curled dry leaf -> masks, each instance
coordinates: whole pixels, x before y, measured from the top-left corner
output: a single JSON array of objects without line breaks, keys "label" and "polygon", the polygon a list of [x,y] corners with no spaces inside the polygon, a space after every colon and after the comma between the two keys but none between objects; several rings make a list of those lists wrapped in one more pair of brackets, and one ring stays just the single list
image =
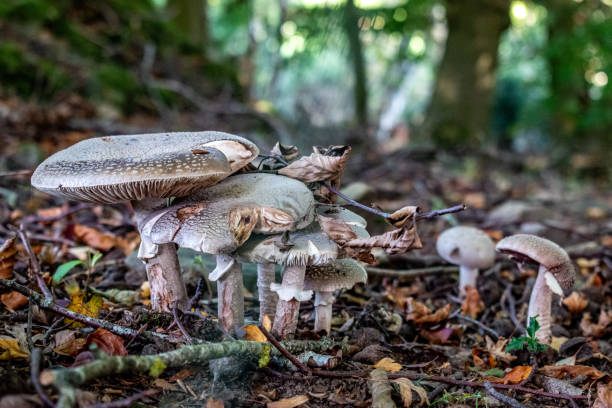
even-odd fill
[{"label": "curled dry leaf", "polygon": [[466,293],[466,297],[463,301],[461,307],[462,313],[472,318],[476,318],[480,312],[484,310],[485,305],[481,298],[477,289],[469,285],[465,287]]},{"label": "curled dry leaf", "polygon": [[498,361],[508,364],[517,358],[517,357],[505,351],[508,340],[502,337],[501,337],[495,342],[488,336],[486,336],[486,348],[493,357]]},{"label": "curled dry leaf", "polygon": [[289,398],[285,398],[277,401],[267,403],[267,408],[292,408],[297,407],[308,402],[309,398],[305,395],[300,395]]},{"label": "curled dry leaf", "polygon": [[528,378],[532,371],[533,367],[529,366],[517,366],[508,371],[503,378],[499,378],[491,376],[486,377],[488,381],[493,383],[512,384],[517,384],[523,381]]},{"label": "curled dry leaf", "polygon": [[414,216],[418,213],[419,207],[415,206],[406,206],[392,213],[386,220],[388,222],[396,228],[402,228],[408,225],[414,221]]},{"label": "curled dry leaf", "polygon": [[391,255],[404,253],[410,250],[422,248],[422,244],[416,230],[416,226],[414,225],[410,228],[401,228],[390,231],[383,234],[361,239],[353,239],[347,242],[343,247],[360,248],[370,248],[379,247],[385,250],[385,252]]},{"label": "curled dry leaf", "polygon": [[77,332],[73,330],[62,330],[58,332],[54,335],[55,343],[55,347],[53,350],[55,353],[66,356],[75,357],[84,348],[86,343],[86,339],[82,338],[76,338]]},{"label": "curled dry leaf", "polygon": [[329,217],[318,215],[318,222],[321,228],[326,235],[333,241],[342,246],[347,242],[357,238],[356,234],[346,222],[340,219],[336,219]]},{"label": "curled dry leaf", "polygon": [[299,153],[297,146],[291,145],[284,145],[279,142],[277,142],[274,146],[271,151],[272,154],[282,157],[286,161],[291,161],[298,157]]},{"label": "curled dry leaf", "polygon": [[600,383],[597,387],[597,397],[593,404],[592,408],[608,408],[612,406],[612,383],[604,384]]},{"label": "curled dry leaf", "polygon": [[11,237],[3,242],[0,246],[0,279],[11,279],[13,275],[13,269],[15,261],[15,257],[17,250],[15,246],[15,237]]},{"label": "curled dry leaf", "polygon": [[124,345],[124,340],[120,337],[105,329],[98,328],[87,337],[86,342],[86,347],[92,344],[97,344],[106,354],[111,355],[124,356],[128,355],[127,351]]},{"label": "curled dry leaf", "polygon": [[585,299],[584,295],[580,292],[573,291],[570,296],[569,296],[563,300],[563,304],[567,307],[570,312],[575,313],[579,313],[583,311],[586,307],[588,305],[588,301]]},{"label": "curled dry leaf", "polygon": [[422,303],[417,301],[412,298],[408,298],[406,306],[407,306],[407,313],[406,320],[413,320],[416,324],[433,323],[438,323],[448,318],[450,314],[450,303],[439,309],[434,313],[426,306]]},{"label": "curled dry leaf", "polygon": [[396,372],[401,370],[402,366],[391,358],[385,357],[376,363],[373,367],[377,369],[381,368],[388,372]]},{"label": "curled dry leaf", "polygon": [[0,295],[0,300],[9,311],[13,312],[18,309],[28,304],[28,298],[22,294],[16,291],[11,291],[11,292]]},{"label": "curled dry leaf", "polygon": [[313,153],[309,156],[303,157],[293,162],[287,166],[279,170],[278,174],[297,179],[307,183],[326,181],[336,181],[340,179],[349,154],[352,149],[348,146],[335,146],[324,150],[315,148]]},{"label": "curled dry leaf", "polygon": [[400,394],[405,408],[410,408],[412,405],[412,391],[415,391],[419,397],[419,402],[418,406],[421,406],[426,403],[429,405],[429,403],[425,389],[419,386],[413,384],[411,380],[407,378],[399,378],[391,381],[394,384],[398,385]]},{"label": "curled dry leaf", "polygon": [[604,335],[608,327],[608,326],[612,324],[612,310],[606,311],[602,309],[597,323],[592,322],[591,314],[587,312],[584,314],[580,324],[581,329],[584,335],[584,336],[598,338]]}]

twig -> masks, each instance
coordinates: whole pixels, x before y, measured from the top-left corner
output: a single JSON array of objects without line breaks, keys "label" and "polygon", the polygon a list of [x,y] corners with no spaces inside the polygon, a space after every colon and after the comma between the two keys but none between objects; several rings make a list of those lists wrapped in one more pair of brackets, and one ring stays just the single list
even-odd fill
[{"label": "twig", "polygon": [[485,325],[481,322],[468,316],[461,314],[461,309],[458,309],[457,311],[450,315],[449,319],[450,318],[456,317],[471,323],[477,326],[483,330],[494,336],[494,340],[496,340],[500,337],[498,333],[494,330]]},{"label": "twig", "polygon": [[178,315],[178,309],[175,305],[172,310],[174,320],[177,326],[183,335],[183,336],[188,343],[192,344],[193,340],[184,326]]},{"label": "twig", "polygon": [[516,307],[514,298],[512,294],[512,285],[508,284],[502,296],[501,301],[502,306],[505,310],[504,303],[507,303],[508,308],[507,309],[507,313],[515,327],[519,329],[521,333],[525,331],[524,327],[519,321],[516,315]]},{"label": "twig", "polygon": [[161,390],[157,389],[150,389],[135,394],[129,397],[107,403],[103,403],[90,405],[85,408],[118,408],[129,407],[138,401],[144,398],[157,394]]},{"label": "twig", "polygon": [[31,379],[33,385],[35,389],[42,401],[44,406],[55,408],[55,406],[48,396],[47,396],[42,387],[39,380],[40,369],[41,355],[42,354],[40,349],[35,347],[31,351],[30,371]]},{"label": "twig", "polygon": [[422,268],[406,269],[391,269],[366,266],[366,271],[368,272],[368,276],[382,276],[400,278],[407,278],[445,273],[455,273],[459,271],[459,267],[455,266],[438,266]]},{"label": "twig", "polygon": [[93,208],[93,205],[89,203],[80,203],[54,216],[48,217],[41,217],[33,215],[25,218],[23,223],[30,224],[40,222],[49,222],[58,220],[85,209]]},{"label": "twig", "polygon": [[299,370],[308,375],[311,375],[312,370],[302,363],[294,356],[281,345],[271,333],[261,325],[259,327],[261,331],[268,340],[279,352],[296,366]]},{"label": "twig", "polygon": [[46,298],[34,291],[30,292],[28,288],[12,280],[8,280],[0,279],[0,288],[14,290],[26,296],[30,295],[34,303],[43,308],[54,312],[67,318],[84,324],[91,327],[102,328],[118,335],[132,337],[141,334],[145,338],[149,340],[157,339],[167,341],[176,341],[177,339],[173,337],[159,333],[147,331],[140,333],[132,329],[117,325],[107,321],[83,315],[67,309],[56,304],[53,299]]},{"label": "twig", "polygon": [[490,383],[487,381],[483,383],[484,387],[490,395],[501,402],[502,402],[508,406],[515,408],[525,408],[524,406],[514,399],[503,394],[495,390]]},{"label": "twig", "polygon": [[436,218],[436,217],[448,214],[460,212],[466,210],[467,206],[465,204],[462,204],[443,209],[438,210],[434,210],[423,214],[416,214],[416,221],[422,220]]},{"label": "twig", "polygon": [[18,233],[30,260],[30,266],[35,277],[38,285],[40,289],[44,295],[46,299],[52,300],[53,296],[51,292],[46,284],[42,275],[39,263],[31,247],[24,228],[24,224],[21,224],[19,229],[17,229],[17,233]]},{"label": "twig", "polygon": [[187,310],[191,310],[194,306],[197,306],[199,299],[200,299],[202,290],[201,291],[202,285],[202,284],[205,278],[200,278],[198,281],[195,294],[194,295],[189,301],[187,308]]}]

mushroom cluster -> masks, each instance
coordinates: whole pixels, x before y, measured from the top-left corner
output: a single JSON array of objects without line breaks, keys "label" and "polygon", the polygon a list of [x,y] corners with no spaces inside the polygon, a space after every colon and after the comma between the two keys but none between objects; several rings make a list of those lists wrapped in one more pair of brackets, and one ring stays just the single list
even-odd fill
[{"label": "mushroom cluster", "polygon": [[[345,221],[358,237],[368,237],[365,220],[356,214],[334,205],[316,203],[312,192],[302,181],[280,175],[261,173],[234,174],[257,157],[259,150],[253,143],[241,137],[219,132],[182,132],[102,137],[85,140],[53,155],[40,164],[32,176],[32,185],[39,190],[68,199],[98,203],[131,202],[141,238],[138,257],[144,261],[151,290],[151,305],[154,310],[163,311],[187,307],[187,294],[177,255],[177,247],[188,248],[216,256],[217,265],[208,278],[217,282],[219,319],[224,329],[231,333],[244,324],[244,305],[241,261],[258,264],[258,284],[261,321],[266,315],[273,319],[273,332],[280,337],[291,337],[296,330],[300,302],[310,299],[314,291],[316,314],[315,329],[330,332],[333,292],[366,280],[365,269],[356,261],[347,259],[341,248],[324,233],[317,222],[320,215]],[[275,264],[283,267],[282,283],[275,283]],[[174,199],[168,207],[168,198]]]}]

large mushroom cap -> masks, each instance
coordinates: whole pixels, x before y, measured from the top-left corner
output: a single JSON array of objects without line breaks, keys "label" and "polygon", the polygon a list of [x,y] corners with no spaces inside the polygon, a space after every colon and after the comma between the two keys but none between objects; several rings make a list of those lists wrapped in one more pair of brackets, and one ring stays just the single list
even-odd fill
[{"label": "large mushroom cap", "polygon": [[331,264],[307,266],[304,284],[304,289],[322,292],[331,292],[340,289],[353,287],[357,283],[367,281],[367,274],[365,268],[357,261],[353,259],[340,259]]},{"label": "large mushroom cap", "polygon": [[495,258],[495,248],[493,242],[484,232],[472,227],[463,226],[459,226],[445,230],[438,238],[436,245],[437,251],[442,258],[451,263],[471,268],[481,269],[490,267],[493,263]]},{"label": "large mushroom cap", "polygon": [[520,260],[527,259],[538,263],[551,272],[560,285],[563,290],[567,290],[573,286],[575,274],[572,263],[566,251],[554,242],[544,238],[527,234],[517,234],[505,238],[499,241],[496,246],[497,251],[511,256]]},{"label": "large mushroom cap", "polygon": [[252,233],[270,234],[299,229],[311,223],[314,217],[314,198],[309,189],[300,181],[282,176],[259,173],[252,173],[233,176],[213,186],[200,190],[172,206],[153,213],[143,223],[142,234],[156,244],[174,242],[182,247],[213,254],[219,254],[232,252],[246,241]]},{"label": "large mushroom cap", "polygon": [[148,198],[178,197],[187,195],[194,191],[217,182],[229,176],[232,172],[245,165],[257,156],[259,149],[251,142],[238,136],[220,132],[207,131],[203,132],[184,132],[112,136],[87,139],[54,154],[41,163],[32,176],[31,183],[35,188],[51,194],[81,201],[111,203]]}]

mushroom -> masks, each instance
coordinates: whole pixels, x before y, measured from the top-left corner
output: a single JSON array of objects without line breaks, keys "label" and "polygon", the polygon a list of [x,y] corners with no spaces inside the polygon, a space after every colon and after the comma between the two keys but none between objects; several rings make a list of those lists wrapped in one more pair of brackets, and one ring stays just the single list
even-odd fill
[{"label": "mushroom", "polygon": [[353,259],[340,259],[331,264],[321,265],[314,265],[307,267],[304,285],[304,290],[313,290],[315,294],[314,304],[315,308],[315,321],[314,330],[318,332],[324,330],[329,334],[331,330],[332,306],[334,301],[334,291],[341,289],[349,289],[357,283],[367,281],[367,273],[363,266],[357,261]]},{"label": "mushroom", "polygon": [[495,255],[495,248],[493,242],[485,233],[478,229],[466,226],[458,226],[446,230],[438,237],[436,245],[437,251],[442,258],[452,264],[459,265],[460,271],[459,287],[460,295],[464,297],[466,286],[471,286],[475,288],[478,275],[478,270],[490,267],[494,263]]},{"label": "mushroom", "polygon": [[259,173],[250,173],[233,176],[217,184],[199,191],[169,207],[153,213],[144,221],[143,236],[154,246],[175,242],[180,247],[188,248],[217,256],[217,266],[209,276],[209,280],[217,282],[218,294],[218,313],[223,327],[230,332],[244,324],[244,313],[241,266],[232,253],[248,239],[252,233],[273,234],[303,228],[312,222],[314,215],[314,198],[309,189],[300,181],[282,176]]},{"label": "mushroom", "polygon": [[[294,334],[297,327],[299,311],[299,303],[309,299],[312,295],[312,290],[304,290],[304,282],[307,266],[329,264],[343,255],[338,246],[326,235],[322,232],[319,224],[316,222],[306,228],[292,233],[267,237],[255,235],[236,251],[236,255],[240,260],[247,262],[276,264],[284,266],[282,284],[271,283],[270,289],[278,295],[278,299],[272,330],[277,337],[285,338]],[[365,229],[365,220],[358,215],[341,207],[319,204],[317,208],[317,214],[343,220],[349,224],[358,237],[368,237],[369,235]],[[266,304],[266,309],[273,309],[272,303],[277,301],[274,297],[271,301],[259,299]],[[260,309],[260,319],[262,319],[264,311]]]},{"label": "mushroom", "polygon": [[517,234],[505,238],[499,241],[496,246],[497,251],[508,255],[519,262],[530,261],[540,264],[539,271],[531,295],[528,310],[527,324],[531,317],[539,316],[538,321],[540,327],[536,333],[537,339],[544,344],[550,344],[551,338],[551,307],[552,291],[562,296],[564,291],[569,289],[573,286],[575,275],[574,268],[566,251],[554,242],[537,236],[525,234]]},{"label": "mushroom", "polygon": [[[106,204],[131,201],[137,223],[142,235],[143,221],[153,211],[166,206],[166,198],[183,196],[224,179],[256,157],[259,151],[253,143],[243,138],[222,132],[206,131],[111,136],[87,139],[54,154],[41,163],[34,172],[31,182],[35,188],[54,195],[74,200]],[[151,302],[153,310],[168,311],[173,307],[185,307],[187,303],[187,294],[180,270],[175,245],[171,243],[154,247],[143,238],[138,256],[146,263],[147,274],[151,287]]]}]

